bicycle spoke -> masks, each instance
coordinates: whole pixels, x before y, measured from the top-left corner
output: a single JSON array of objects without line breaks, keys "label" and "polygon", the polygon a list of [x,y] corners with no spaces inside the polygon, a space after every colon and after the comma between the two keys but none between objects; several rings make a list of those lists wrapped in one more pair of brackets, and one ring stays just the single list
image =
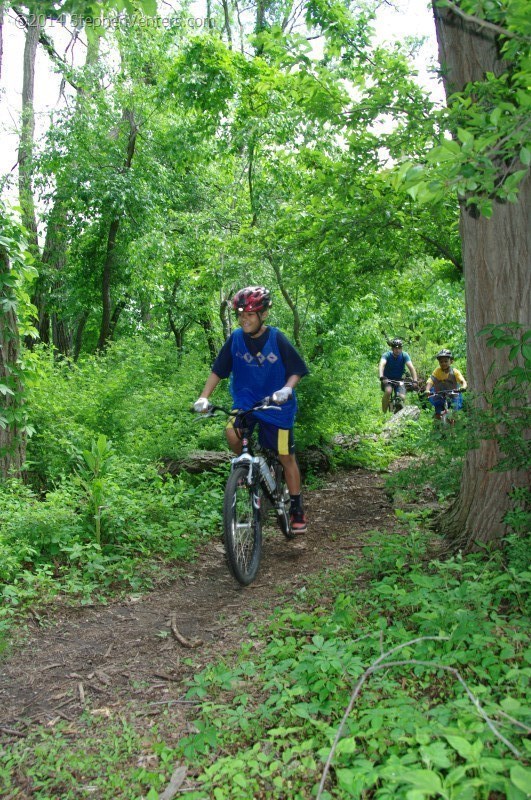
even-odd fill
[{"label": "bicycle spoke", "polygon": [[242,467],[232,472],[227,482],[224,510],[224,521],[225,531],[224,535],[227,560],[232,573],[237,580],[244,585],[249,584],[255,577],[258,569],[261,551],[261,533],[259,508],[254,491],[247,483],[247,467]]}]

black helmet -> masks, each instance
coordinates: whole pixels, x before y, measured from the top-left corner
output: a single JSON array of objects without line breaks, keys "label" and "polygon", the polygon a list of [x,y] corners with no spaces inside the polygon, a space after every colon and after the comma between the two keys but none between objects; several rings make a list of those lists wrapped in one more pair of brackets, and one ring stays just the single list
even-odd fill
[{"label": "black helmet", "polygon": [[436,357],[437,359],[442,358],[448,358],[453,359],[453,355],[451,351],[448,349],[442,349],[437,353]]},{"label": "black helmet", "polygon": [[400,348],[404,345],[403,344],[402,340],[399,338],[395,338],[388,340],[388,345],[391,347],[395,347]]},{"label": "black helmet", "polygon": [[232,300],[232,305],[235,312],[258,312],[267,310],[271,307],[272,302],[269,290],[261,286],[246,287],[238,291],[234,296]]}]

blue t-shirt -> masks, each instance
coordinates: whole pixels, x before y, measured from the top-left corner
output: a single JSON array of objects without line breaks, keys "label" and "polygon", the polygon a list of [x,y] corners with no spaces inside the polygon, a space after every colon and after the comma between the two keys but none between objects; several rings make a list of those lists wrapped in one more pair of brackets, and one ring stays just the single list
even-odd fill
[{"label": "blue t-shirt", "polygon": [[[295,348],[282,332],[276,329],[276,340],[281,359],[287,376],[298,375],[302,377],[308,374],[309,370],[306,364]],[[222,379],[229,377],[233,367],[232,347],[235,330],[224,343],[212,367],[212,371]],[[263,351],[269,338],[271,328],[267,327],[260,337],[254,338],[243,332],[243,340],[250,354],[255,357]]]},{"label": "blue t-shirt", "polygon": [[397,356],[395,357],[392,351],[388,351],[382,355],[382,359],[386,360],[383,372],[384,376],[392,380],[401,380],[404,374],[407,362],[411,362],[411,358],[407,352],[403,351]]},{"label": "blue t-shirt", "polygon": [[[309,372],[304,361],[286,337],[274,327],[268,327],[260,337],[254,338],[244,333],[241,328],[236,329],[227,340],[221,349],[212,367],[212,371],[221,378],[231,376],[230,390],[235,408],[248,408],[284,386],[287,378],[292,375],[304,376]],[[294,391],[290,400],[274,409],[255,412],[256,417],[279,428],[292,429],[297,408],[296,394]]]}]

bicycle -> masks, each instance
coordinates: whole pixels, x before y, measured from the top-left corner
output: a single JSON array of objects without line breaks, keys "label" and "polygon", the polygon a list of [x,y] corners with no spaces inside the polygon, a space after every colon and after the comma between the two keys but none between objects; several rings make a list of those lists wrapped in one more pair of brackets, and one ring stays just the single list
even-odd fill
[{"label": "bicycle", "polygon": [[405,387],[406,391],[411,391],[414,387],[414,381],[402,380],[385,379],[385,383],[392,386],[391,398],[389,407],[394,415],[404,408],[405,402],[405,395],[397,390],[401,387]]},{"label": "bicycle", "polygon": [[443,425],[455,425],[455,420],[454,415],[456,410],[452,401],[459,397],[465,390],[460,388],[458,389],[444,390],[428,395],[427,399],[440,397],[443,401],[443,407],[440,413],[440,415],[435,418],[437,422]]},{"label": "bicycle", "polygon": [[[232,576],[242,585],[249,585],[256,577],[260,564],[262,549],[262,523],[269,507],[274,507],[278,525],[287,539],[294,538],[290,517],[290,495],[285,480],[283,467],[275,451],[262,449],[254,456],[249,421],[249,416],[255,411],[267,409],[279,409],[278,405],[272,405],[268,397],[249,409],[237,413],[242,435],[242,453],[231,459],[231,469],[225,486],[223,509],[223,538],[227,563]],[[209,405],[208,410],[200,416],[206,418],[215,416],[219,412],[233,418],[236,412],[221,406]]]}]

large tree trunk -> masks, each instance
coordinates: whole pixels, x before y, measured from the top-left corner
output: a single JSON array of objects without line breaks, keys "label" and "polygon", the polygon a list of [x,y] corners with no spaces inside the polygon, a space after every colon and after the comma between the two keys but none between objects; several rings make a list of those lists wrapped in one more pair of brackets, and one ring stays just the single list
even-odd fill
[{"label": "large tree trunk", "polygon": [[[467,320],[467,369],[470,388],[477,394],[480,409],[487,406],[485,394],[491,391],[497,379],[511,369],[507,349],[494,351],[486,346],[485,338],[477,335],[486,325],[518,322],[528,326],[530,321],[531,273],[531,179],[530,175],[521,185],[518,203],[496,204],[491,219],[479,218],[462,205],[460,216],[460,229],[462,242]],[[444,523],[445,533],[466,551],[484,545],[498,545],[506,530],[502,519],[509,507],[509,493],[512,487],[526,484],[526,475],[513,471],[494,471],[501,456],[496,442],[483,440],[477,449],[468,452],[465,461],[460,494]],[[447,95],[463,89],[467,83],[484,79],[486,71],[499,76],[507,66],[499,58],[495,37],[491,32],[463,20],[446,8],[435,8],[435,18],[441,68],[444,76]]]},{"label": "large tree trunk", "polygon": [[[1,402],[0,414],[8,419],[6,426],[0,425],[0,478],[6,478],[8,474],[20,476],[20,470],[25,458],[26,441],[24,433],[20,431],[16,420],[10,420],[10,416],[22,403],[22,385],[17,373],[20,345],[16,315],[12,305],[13,300],[12,289],[0,280],[0,301],[5,299],[9,304],[9,309],[0,311],[0,384],[7,388],[0,393]],[[0,275],[7,273],[10,269],[9,259],[6,250],[0,244]]]}]

